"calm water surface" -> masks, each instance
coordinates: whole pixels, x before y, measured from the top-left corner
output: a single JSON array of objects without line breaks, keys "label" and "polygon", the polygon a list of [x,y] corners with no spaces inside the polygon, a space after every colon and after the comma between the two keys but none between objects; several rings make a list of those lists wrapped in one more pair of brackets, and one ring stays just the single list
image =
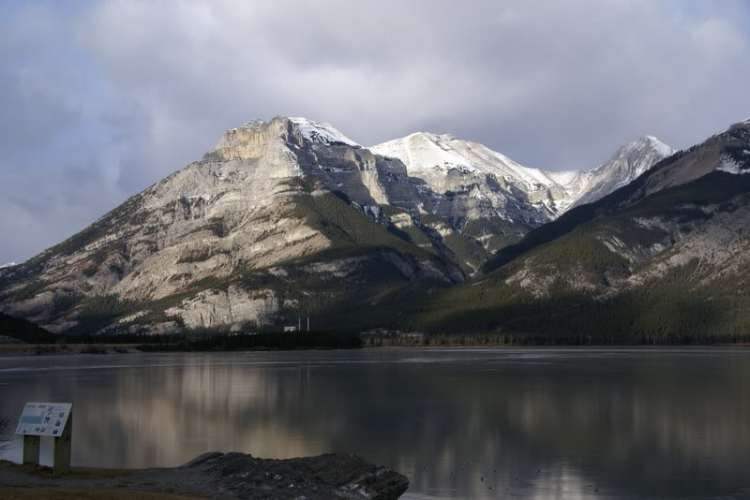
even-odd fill
[{"label": "calm water surface", "polygon": [[[501,350],[380,350],[317,352],[106,355],[0,358],[0,412],[19,413],[25,401],[74,401],[74,465],[125,467],[176,466],[207,450],[241,451],[261,457],[284,458],[338,451],[351,452],[404,473],[412,481],[407,499],[564,498],[750,498],[750,352],[683,349],[655,350],[531,349]],[[16,439],[9,458],[20,461],[20,440]],[[42,451],[49,463],[49,448]]]}]

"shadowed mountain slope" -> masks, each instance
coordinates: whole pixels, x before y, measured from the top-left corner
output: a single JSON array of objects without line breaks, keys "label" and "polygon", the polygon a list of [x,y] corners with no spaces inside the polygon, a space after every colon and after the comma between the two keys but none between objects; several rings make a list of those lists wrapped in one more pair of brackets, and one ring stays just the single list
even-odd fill
[{"label": "shadowed mountain slope", "polygon": [[594,203],[572,209],[558,219],[530,233],[520,242],[499,252],[488,275],[445,292],[439,299],[418,306],[413,326],[427,330],[484,332],[535,337],[540,343],[563,337],[572,342],[673,342],[747,339],[750,334],[750,307],[746,299],[750,289],[750,179],[750,123],[743,123],[658,163],[654,168],[627,186]]}]

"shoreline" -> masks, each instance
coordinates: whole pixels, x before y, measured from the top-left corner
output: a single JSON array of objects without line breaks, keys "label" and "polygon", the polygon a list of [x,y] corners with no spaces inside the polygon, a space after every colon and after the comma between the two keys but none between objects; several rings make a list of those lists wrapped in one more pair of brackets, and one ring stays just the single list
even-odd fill
[{"label": "shoreline", "polygon": [[368,500],[396,500],[408,490],[409,482],[405,476],[385,467],[375,465],[351,454],[331,453],[318,456],[277,460],[257,458],[249,454],[211,452],[205,453],[178,467],[137,469],[125,469],[73,467],[69,473],[55,474],[50,467],[34,465],[22,465],[0,459],[0,497],[27,500],[46,498],[82,498],[116,500],[136,499],[145,500],[176,500],[201,498],[261,500],[268,499],[306,498],[310,500],[322,500],[332,498],[344,498]]},{"label": "shoreline", "polygon": [[422,349],[481,349],[485,348],[490,349],[537,349],[539,350],[548,349],[659,349],[672,348],[715,349],[750,349],[750,343],[741,343],[737,344],[586,344],[532,345],[514,344],[516,345],[498,344],[440,345],[398,345],[366,346],[362,349],[395,349],[399,348]]},{"label": "shoreline", "polygon": [[8,344],[0,345],[0,359],[6,357],[65,356],[80,355],[144,354],[165,353],[204,353],[219,352],[223,353],[240,352],[289,352],[312,351],[351,350],[407,349],[423,350],[460,349],[544,350],[553,349],[574,349],[578,350],[597,349],[609,349],[613,350],[628,349],[650,350],[669,349],[717,350],[750,350],[750,343],[726,344],[707,344],[703,345],[693,344],[604,344],[578,345],[572,344],[550,345],[528,345],[518,344],[514,345],[498,344],[416,345],[396,345],[364,346],[359,349],[316,348],[310,349],[301,348],[293,349],[228,349],[190,350],[171,349],[155,350],[138,350],[138,344],[108,344]]}]

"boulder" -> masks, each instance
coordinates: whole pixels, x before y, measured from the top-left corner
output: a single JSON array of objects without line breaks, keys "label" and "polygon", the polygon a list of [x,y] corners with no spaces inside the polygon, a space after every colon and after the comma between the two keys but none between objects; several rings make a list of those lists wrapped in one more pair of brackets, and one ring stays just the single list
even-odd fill
[{"label": "boulder", "polygon": [[396,500],[407,490],[409,483],[406,477],[387,468],[374,465],[354,455],[334,453],[311,457],[280,460],[255,458],[251,454],[210,452],[199,456],[179,468],[203,476],[214,484],[217,490],[233,494],[242,499],[273,499],[320,500],[341,499]]}]

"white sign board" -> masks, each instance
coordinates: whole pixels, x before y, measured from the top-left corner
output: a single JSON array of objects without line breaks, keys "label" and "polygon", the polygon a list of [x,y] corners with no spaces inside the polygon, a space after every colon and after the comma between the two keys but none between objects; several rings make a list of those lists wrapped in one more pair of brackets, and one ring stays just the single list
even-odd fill
[{"label": "white sign board", "polygon": [[66,424],[72,408],[72,403],[26,403],[15,434],[43,436],[51,436],[56,437],[61,435]]}]

